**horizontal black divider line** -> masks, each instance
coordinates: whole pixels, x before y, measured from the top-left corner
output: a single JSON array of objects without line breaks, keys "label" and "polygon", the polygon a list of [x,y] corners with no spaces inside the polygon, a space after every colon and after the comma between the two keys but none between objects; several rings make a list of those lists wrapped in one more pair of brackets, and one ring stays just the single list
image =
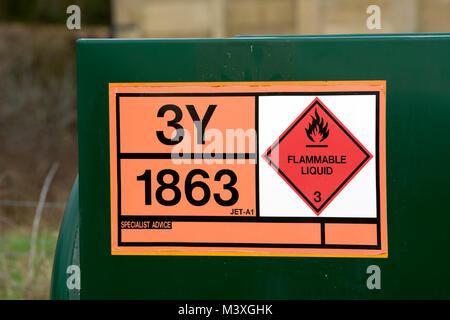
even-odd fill
[{"label": "horizontal black divider line", "polygon": [[133,246],[137,247],[142,246],[167,246],[171,247],[175,246],[184,247],[222,247],[265,248],[302,248],[345,249],[367,249],[372,250],[381,249],[376,245],[356,245],[322,244],[300,244],[258,243],[214,243],[192,242],[121,242],[118,246]]},{"label": "horizontal black divider line", "polygon": [[300,95],[298,96],[319,95],[373,95],[379,92],[377,91],[336,91],[334,92],[227,92],[205,93],[117,93],[116,96],[121,97],[176,97],[193,96],[200,97],[223,96],[245,96],[249,97],[258,96],[266,96],[289,95]]},{"label": "horizontal black divider line", "polygon": [[171,153],[120,153],[119,156],[120,159],[172,159],[176,160],[191,159],[209,159],[218,160],[222,159],[226,160],[229,159],[257,159],[257,153],[222,153],[218,154],[202,153],[188,153],[180,155],[175,155]]},{"label": "horizontal black divider line", "polygon": [[313,217],[259,217],[253,216],[249,217],[231,216],[147,216],[125,215],[123,214],[119,217],[121,221],[140,221],[144,222],[149,221],[168,221],[191,222],[259,222],[268,223],[272,222],[281,223],[293,223],[297,222],[314,223],[327,223],[372,224],[378,223],[377,218],[335,218],[331,217],[327,218]]}]

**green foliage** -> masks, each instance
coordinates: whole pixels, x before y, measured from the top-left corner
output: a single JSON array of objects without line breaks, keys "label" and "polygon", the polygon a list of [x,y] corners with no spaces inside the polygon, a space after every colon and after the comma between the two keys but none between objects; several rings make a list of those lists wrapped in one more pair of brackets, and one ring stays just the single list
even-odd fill
[{"label": "green foliage", "polygon": [[[58,233],[55,231],[49,231],[45,230],[41,231],[37,240],[37,251],[36,260],[33,266],[29,265],[29,255],[31,235],[31,229],[23,228],[0,234],[0,300],[9,299],[48,299],[49,295],[49,285],[51,280],[51,276],[54,254],[56,246]],[[35,269],[33,278],[27,283],[27,276],[30,267]]]}]

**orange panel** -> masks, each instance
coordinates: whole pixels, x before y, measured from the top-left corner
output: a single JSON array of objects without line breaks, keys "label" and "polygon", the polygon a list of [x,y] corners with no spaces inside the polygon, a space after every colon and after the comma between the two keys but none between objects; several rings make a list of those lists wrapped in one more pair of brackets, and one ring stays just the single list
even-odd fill
[{"label": "orange panel", "polygon": [[377,245],[377,226],[374,224],[352,224],[330,223],[326,223],[325,226],[325,244],[332,244],[365,245]]},{"label": "orange panel", "polygon": [[[218,153],[250,153],[255,152],[255,97],[225,97],[215,96],[211,97],[120,97],[120,153],[169,153],[182,151],[189,153],[213,152]],[[158,118],[158,112],[164,105],[173,105],[179,107],[181,120],[174,121],[183,128],[185,136],[179,144],[173,145],[164,145],[157,137],[157,131],[162,131],[167,139],[172,139],[175,134],[174,126],[168,126],[168,121],[175,120],[175,111],[168,110]],[[193,105],[200,120],[204,118],[209,105],[216,105],[211,117],[205,128],[205,145],[196,144],[197,133],[193,120],[186,105]],[[214,144],[217,139],[221,141],[220,136],[224,137],[237,129],[247,133],[246,140],[240,146],[236,138],[233,144],[226,145]]]},{"label": "orange panel", "polygon": [[[180,215],[211,216],[231,216],[232,209],[239,208],[255,212],[256,204],[255,166],[247,163],[251,160],[246,160],[246,164],[215,164],[207,165],[203,164],[177,165],[168,160],[162,159],[121,159],[121,183],[122,215],[159,215],[176,216]],[[158,172],[169,169],[175,171],[179,178],[176,188],[181,192],[180,202],[172,206],[163,205],[156,200],[155,194],[160,185],[157,179]],[[191,204],[186,197],[185,187],[187,174],[198,168],[207,174],[208,178],[197,175],[193,176],[191,185],[198,182],[206,183],[210,192],[210,197],[206,204],[199,206]],[[230,182],[230,177],[227,173],[221,177],[220,181],[215,181],[216,174],[222,170],[228,170],[236,175],[236,182],[232,187],[236,189],[239,194],[237,202],[231,206],[220,206],[215,199],[213,194],[218,194],[224,200],[231,200],[231,191],[224,190],[224,186]],[[137,177],[143,175],[146,170],[151,170],[152,200],[152,205],[145,205],[145,194],[144,181],[138,181]],[[195,187],[192,191],[195,201],[204,198],[204,192],[201,187]],[[167,200],[174,199],[174,191],[166,187],[162,193],[162,197]],[[173,175],[168,174],[163,176],[165,182],[171,184]]]},{"label": "orange panel", "polygon": [[126,229],[122,230],[122,241],[127,242],[201,242],[206,243],[210,242],[221,243],[274,243],[297,244],[320,244],[320,224],[316,223],[304,223],[300,224],[292,223],[265,223],[207,222],[172,222],[172,229]]},{"label": "orange panel", "polygon": [[[292,82],[170,83],[110,84],[110,143],[111,195],[111,248],[113,254],[196,254],[213,255],[219,254],[246,255],[314,255],[387,257],[386,199],[385,178],[385,81]],[[372,224],[325,223],[325,244],[357,245],[356,248],[338,247],[328,248],[321,243],[320,222],[263,222],[256,216],[257,202],[255,155],[251,155],[252,159],[219,162],[215,159],[188,162],[175,160],[169,156],[181,152],[208,155],[222,153],[254,153],[256,149],[254,132],[257,127],[255,120],[256,100],[252,93],[354,91],[378,91],[380,95],[379,155],[380,195],[380,238],[381,248],[374,250],[370,248],[357,248],[358,245],[377,245],[377,226]],[[170,169],[177,173],[179,180],[175,185],[182,193],[181,200],[174,205],[162,205],[153,198],[150,206],[145,195],[145,182],[136,178],[151,169],[151,195],[155,197],[155,191],[161,184],[156,175],[164,169]],[[127,219],[127,215],[146,216],[202,216],[205,221],[172,221],[172,229],[121,229],[119,223]],[[209,201],[203,205],[195,206],[186,197],[185,186],[188,173],[196,169],[202,169],[208,176],[195,175],[191,182],[206,182],[211,193]],[[218,194],[226,200],[230,194],[225,185],[231,182],[228,176],[215,180],[217,172],[224,169],[236,172],[237,180],[233,186],[239,191],[239,200],[231,206],[222,206],[215,202],[213,195]],[[211,105],[217,105],[205,131],[205,144],[198,143],[191,113],[186,105],[193,105],[199,118],[203,119]],[[243,149],[239,149],[236,142],[232,147],[211,143],[227,135],[227,130],[242,130],[247,133]],[[174,129],[167,123],[172,120],[183,127],[191,136],[185,136],[183,143],[172,145],[161,143],[156,132],[161,131],[168,140],[175,134]],[[228,247],[176,246],[179,242],[259,244],[263,246],[246,247]],[[208,217],[236,217],[232,210],[253,212],[247,216],[252,222],[245,220],[230,222],[208,221]],[[174,121],[175,112],[170,110],[158,117],[158,109],[167,104],[176,105],[181,110],[182,118]],[[297,248],[288,246],[276,248],[262,244],[313,244],[311,248]],[[203,198],[202,188],[196,187],[191,193],[196,200]],[[173,242],[174,246],[145,246],[150,242]],[[168,188],[161,196],[171,200],[173,191]],[[164,183],[171,184],[171,177],[165,176]],[[127,246],[125,242],[134,242],[136,247]],[[121,95],[121,94],[139,94],[133,97]],[[230,96],[229,93],[239,94],[243,96]],[[189,149],[179,150],[181,145]],[[168,96],[157,97],[153,94]],[[200,96],[190,96],[196,93]]]}]

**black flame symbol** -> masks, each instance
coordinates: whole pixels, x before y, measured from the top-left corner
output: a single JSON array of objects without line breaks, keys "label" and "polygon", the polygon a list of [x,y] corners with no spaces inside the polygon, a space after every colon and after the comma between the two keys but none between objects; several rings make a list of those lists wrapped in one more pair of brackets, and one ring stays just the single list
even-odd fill
[{"label": "black flame symbol", "polygon": [[320,142],[324,140],[328,137],[329,133],[328,126],[328,122],[327,124],[326,122],[324,126],[324,120],[318,115],[317,108],[315,111],[315,116],[316,117],[312,116],[312,121],[307,129],[305,128],[306,133],[309,139],[313,142]]}]

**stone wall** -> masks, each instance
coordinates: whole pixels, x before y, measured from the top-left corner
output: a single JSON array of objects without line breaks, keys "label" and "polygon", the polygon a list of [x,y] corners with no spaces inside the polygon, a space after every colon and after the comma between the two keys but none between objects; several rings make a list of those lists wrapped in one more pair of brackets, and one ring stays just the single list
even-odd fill
[{"label": "stone wall", "polygon": [[[112,23],[116,37],[229,37],[238,35],[327,34],[366,33],[429,32],[450,32],[450,0],[112,0]],[[381,30],[371,30],[367,28],[366,21],[369,16],[366,12],[368,5],[378,5],[381,10]]]}]

